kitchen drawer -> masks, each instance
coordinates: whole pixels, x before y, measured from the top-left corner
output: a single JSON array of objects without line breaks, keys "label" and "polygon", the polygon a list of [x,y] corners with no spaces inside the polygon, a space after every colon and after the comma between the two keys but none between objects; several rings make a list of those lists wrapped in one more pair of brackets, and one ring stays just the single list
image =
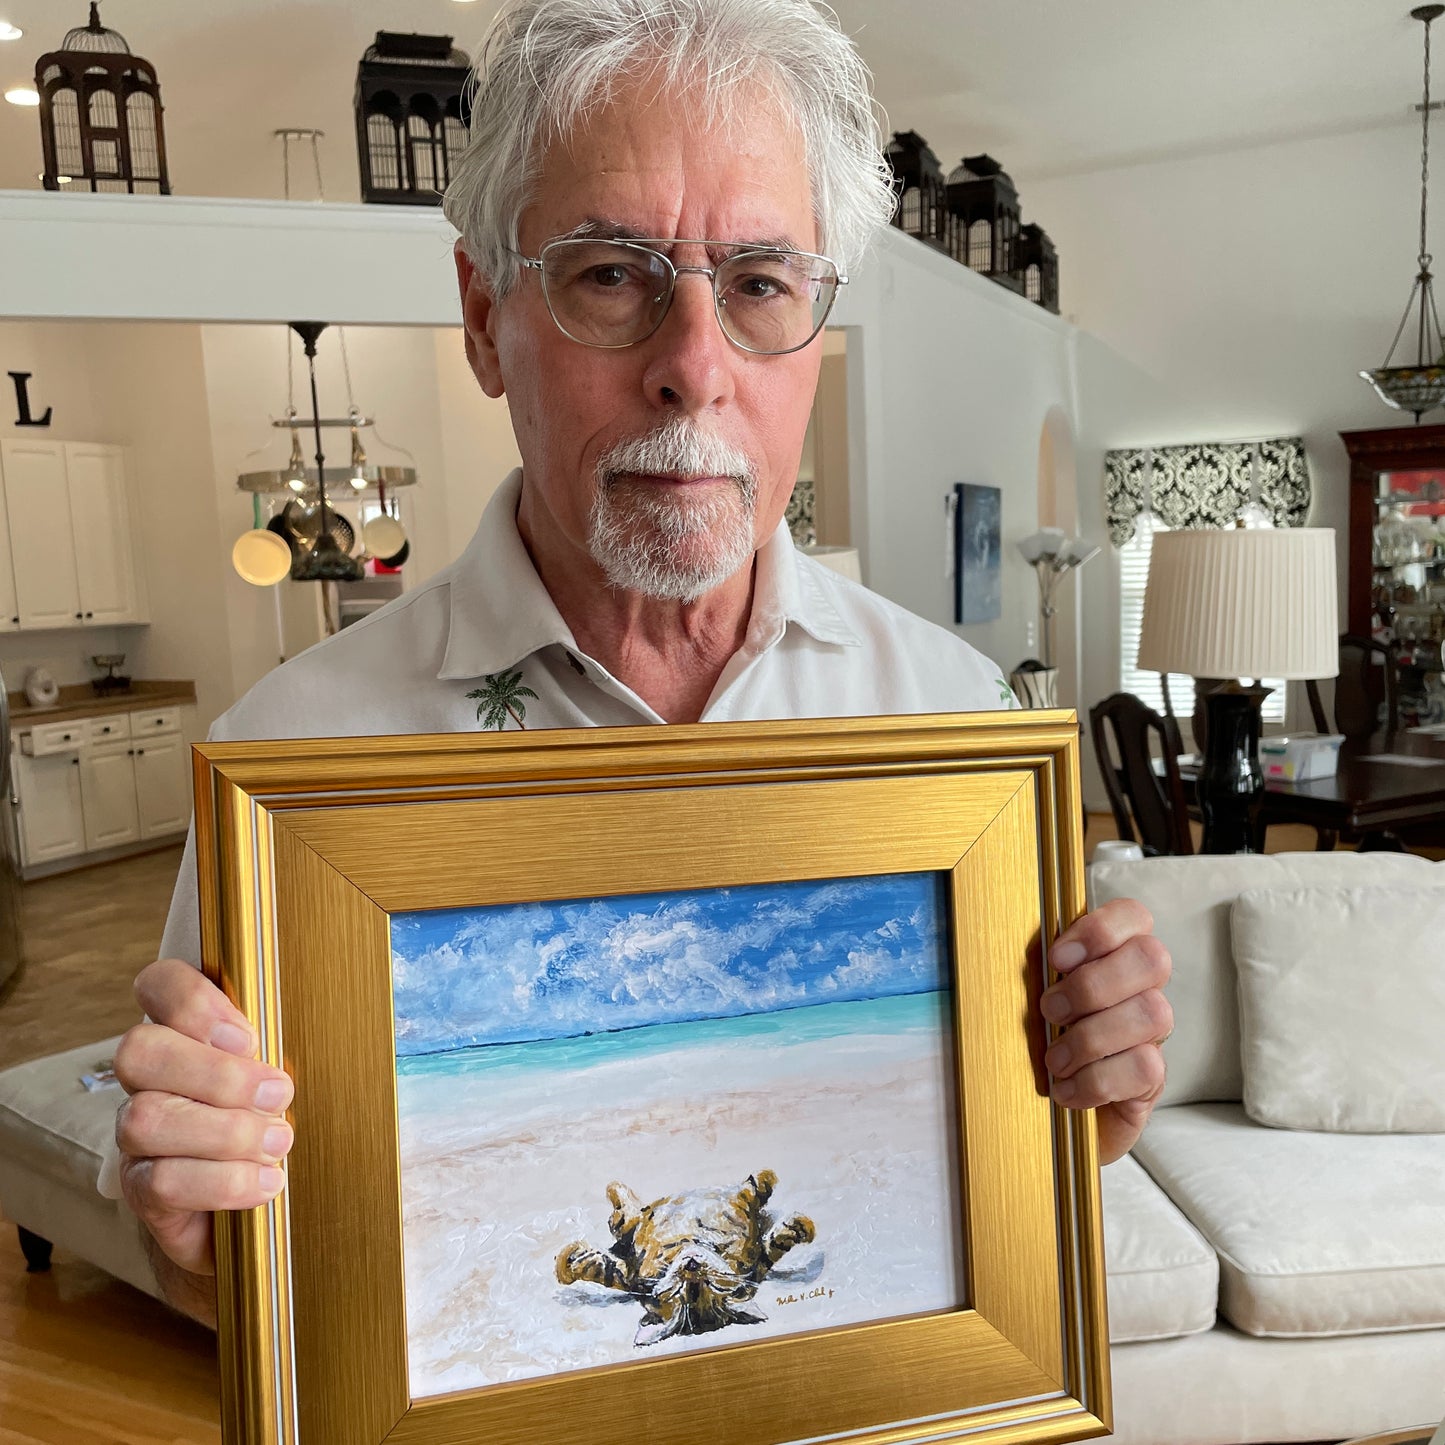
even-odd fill
[{"label": "kitchen drawer", "polygon": [[131,737],[138,738],[166,733],[179,732],[181,728],[180,707],[131,711],[130,716]]},{"label": "kitchen drawer", "polygon": [[125,712],[101,717],[86,719],[84,724],[86,741],[91,744],[128,739],[131,735],[131,725],[130,716]]},{"label": "kitchen drawer", "polygon": [[26,747],[26,737],[22,734],[22,752],[32,757],[42,757],[60,753],[77,751],[86,737],[85,720],[31,726]]}]

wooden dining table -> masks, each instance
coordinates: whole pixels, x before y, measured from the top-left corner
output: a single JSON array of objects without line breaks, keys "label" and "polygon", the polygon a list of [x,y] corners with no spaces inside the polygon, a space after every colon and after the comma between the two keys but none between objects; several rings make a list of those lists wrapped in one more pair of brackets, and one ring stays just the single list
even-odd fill
[{"label": "wooden dining table", "polygon": [[[1445,836],[1445,735],[1400,730],[1379,732],[1366,739],[1348,740],[1342,745],[1337,771],[1331,776],[1295,782],[1266,778],[1260,809],[1260,827],[1288,823],[1305,824],[1319,831],[1321,848],[1330,849],[1341,835],[1361,839],[1366,847],[1400,847],[1395,831],[1435,823]],[[1197,776],[1197,766],[1180,768],[1189,785]]]}]

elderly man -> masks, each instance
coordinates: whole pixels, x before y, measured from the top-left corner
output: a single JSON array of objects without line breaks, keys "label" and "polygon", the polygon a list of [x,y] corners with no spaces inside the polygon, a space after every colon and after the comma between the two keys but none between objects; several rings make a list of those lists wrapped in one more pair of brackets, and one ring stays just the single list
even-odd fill
[{"label": "elderly man", "polygon": [[[958,639],[798,556],[781,521],[794,482],[821,357],[820,333],[839,285],[892,205],[864,68],[830,17],[807,0],[508,0],[481,60],[470,147],[446,205],[462,236],[456,249],[467,356],[486,395],[507,396],[523,465],[499,490],[468,550],[436,579],[266,677],[213,728],[217,739],[461,730],[487,723],[551,727],[969,710],[1014,705],[996,667]],[[115,1063],[129,1096],[118,1117],[119,1184],[150,1232],[159,1278],[173,1302],[201,1317],[213,1316],[211,1210],[257,1207],[282,1189],[292,1081],[256,1060],[251,1027],[200,974],[194,862],[187,854],[159,960],[138,977],[137,994],[151,1020],[127,1034]],[[1063,976],[1044,996],[1043,1013],[1068,1029],[1046,1057],[1059,1103],[1097,1109],[1105,1159],[1118,1158],[1136,1139],[1162,1086],[1168,961],[1141,907],[1118,902],[1080,920],[1055,944],[1051,961]]]}]

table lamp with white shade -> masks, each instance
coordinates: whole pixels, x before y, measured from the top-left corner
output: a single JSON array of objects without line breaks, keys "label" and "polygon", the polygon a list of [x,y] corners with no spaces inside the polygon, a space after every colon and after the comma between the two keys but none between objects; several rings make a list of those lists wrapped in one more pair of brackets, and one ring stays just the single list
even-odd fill
[{"label": "table lamp with white shade", "polygon": [[1264,782],[1258,759],[1261,702],[1270,690],[1257,684],[1262,677],[1298,680],[1338,675],[1338,618],[1334,532],[1329,529],[1235,529],[1227,530],[1180,530],[1157,533],[1153,540],[1138,656],[1140,669],[1229,680],[1206,695],[1207,739],[1198,792],[1204,820],[1203,853],[1258,852],[1257,815]]}]

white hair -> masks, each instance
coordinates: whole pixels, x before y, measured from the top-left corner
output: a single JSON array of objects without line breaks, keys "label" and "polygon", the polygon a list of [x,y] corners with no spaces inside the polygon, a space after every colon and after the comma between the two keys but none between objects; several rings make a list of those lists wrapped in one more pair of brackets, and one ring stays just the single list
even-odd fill
[{"label": "white hair", "polygon": [[444,212],[461,233],[468,253],[499,295],[505,295],[517,277],[517,227],[547,147],[612,96],[619,84],[656,76],[670,89],[683,90],[705,118],[738,118],[734,101],[742,89],[760,86],[796,121],[803,138],[821,249],[845,271],[858,263],[872,236],[892,215],[894,197],[868,71],[831,10],[814,0],[505,0],[490,29],[472,74],[470,139],[445,195]]}]

